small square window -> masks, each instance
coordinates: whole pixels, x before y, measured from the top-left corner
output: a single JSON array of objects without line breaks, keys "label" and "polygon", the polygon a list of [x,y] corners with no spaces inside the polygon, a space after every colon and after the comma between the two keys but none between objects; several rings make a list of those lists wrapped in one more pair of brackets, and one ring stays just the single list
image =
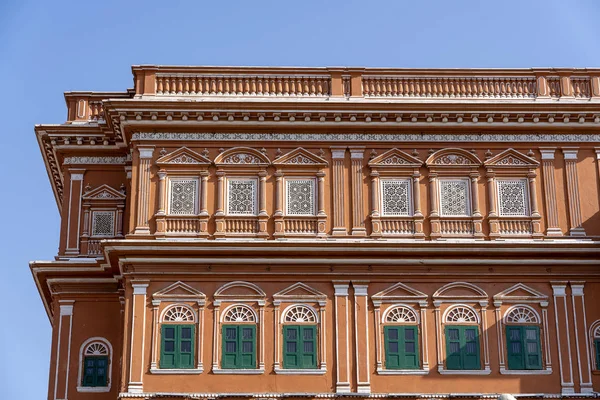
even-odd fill
[{"label": "small square window", "polygon": [[382,213],[383,216],[410,216],[412,209],[412,201],[410,180],[387,179],[385,180],[381,180],[381,185],[380,189],[381,193]]},{"label": "small square window", "polygon": [[443,216],[470,216],[470,199],[469,182],[465,179],[445,179],[439,181],[440,203],[440,214]]},{"label": "small square window", "polygon": [[254,179],[227,179],[227,214],[232,215],[256,215],[257,204],[257,181]]},{"label": "small square window", "polygon": [[196,214],[197,190],[198,182],[194,179],[170,179],[169,196],[169,214],[178,215],[192,215]]},{"label": "small square window", "polygon": [[286,215],[315,215],[315,179],[286,179]]},{"label": "small square window", "polygon": [[109,237],[113,237],[115,229],[115,211],[92,211],[92,236]]},{"label": "small square window", "polygon": [[516,179],[512,180],[497,180],[498,206],[500,216],[529,216],[529,198],[527,188],[527,181],[524,179]]}]

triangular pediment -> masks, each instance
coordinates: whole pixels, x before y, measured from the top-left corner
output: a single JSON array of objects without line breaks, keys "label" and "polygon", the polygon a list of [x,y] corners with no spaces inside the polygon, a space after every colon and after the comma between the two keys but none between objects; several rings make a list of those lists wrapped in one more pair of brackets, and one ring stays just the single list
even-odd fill
[{"label": "triangular pediment", "polygon": [[457,148],[447,148],[435,152],[429,156],[426,162],[428,166],[468,167],[473,167],[481,165],[481,162],[477,156],[463,149]]},{"label": "triangular pediment", "polygon": [[240,166],[266,166],[270,164],[269,158],[258,150],[247,147],[236,147],[224,151],[215,158],[215,164],[219,165]]},{"label": "triangular pediment", "polygon": [[424,163],[417,158],[402,151],[396,148],[393,148],[378,156],[369,161],[368,165],[372,167],[419,167]]},{"label": "triangular pediment", "polygon": [[190,301],[203,300],[206,298],[205,294],[198,290],[183,282],[178,281],[157,292],[153,294],[153,299],[161,300],[184,301]]},{"label": "triangular pediment", "polygon": [[256,285],[252,283],[248,282],[238,281],[233,281],[235,282],[230,282],[222,286],[216,291],[214,295],[215,299],[234,299],[238,300],[249,299],[263,299],[266,297],[266,293]]},{"label": "triangular pediment", "polygon": [[487,160],[484,164],[485,166],[504,167],[522,167],[526,168],[537,167],[540,163],[534,159],[511,148],[506,150]]},{"label": "triangular pediment", "polygon": [[328,165],[328,162],[324,159],[300,147],[285,154],[273,161],[273,165],[283,165],[306,166],[313,166],[324,167]]},{"label": "triangular pediment", "polygon": [[517,301],[548,301],[548,296],[536,290],[521,283],[518,283],[493,296],[494,300],[501,300],[508,301],[512,300]]},{"label": "triangular pediment", "polygon": [[400,282],[395,284],[384,290],[379,292],[372,296],[372,300],[378,300],[383,302],[387,301],[408,300],[412,300],[417,301],[422,300],[426,300],[428,296],[424,293],[420,291],[410,287]]},{"label": "triangular pediment", "polygon": [[91,190],[85,193],[82,198],[86,200],[126,200],[126,195],[120,191],[109,186],[104,184],[96,188]]},{"label": "triangular pediment", "polygon": [[325,300],[327,296],[323,293],[301,282],[298,282],[274,294],[273,298],[277,300],[291,300],[300,301],[304,299]]},{"label": "triangular pediment", "polygon": [[482,289],[475,285],[467,282],[454,282],[443,286],[434,293],[433,296],[434,299],[477,299],[481,300],[489,298],[488,297],[487,293]]},{"label": "triangular pediment", "polygon": [[200,154],[186,147],[183,147],[163,156],[155,162],[159,165],[210,165],[211,161],[207,158]]}]

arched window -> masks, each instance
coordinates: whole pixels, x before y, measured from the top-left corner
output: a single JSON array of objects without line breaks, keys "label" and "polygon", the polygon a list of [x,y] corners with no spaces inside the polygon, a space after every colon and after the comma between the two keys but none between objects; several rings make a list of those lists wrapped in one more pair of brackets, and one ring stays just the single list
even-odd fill
[{"label": "arched window", "polygon": [[79,376],[77,388],[79,392],[106,392],[110,390],[110,382],[112,367],[111,361],[112,353],[112,348],[110,344],[105,338],[95,337],[87,340],[83,343],[80,349]]},{"label": "arched window", "polygon": [[317,369],[317,325],[318,321],[317,314],[310,306],[296,304],[290,306],[285,309],[282,315],[283,331],[283,369]]},{"label": "arched window", "polygon": [[242,304],[234,304],[223,310],[222,325],[222,340],[223,352],[221,366],[222,369],[256,369],[257,348],[256,339],[257,316],[254,310],[249,306]]},{"label": "arched window", "polygon": [[456,305],[446,310],[444,317],[446,345],[446,368],[449,370],[477,370],[481,368],[480,359],[479,320],[478,314],[472,307],[465,305]]},{"label": "arched window", "polygon": [[411,307],[404,305],[399,305],[390,308],[383,314],[384,334],[385,362],[385,368],[390,370],[399,369],[420,369],[419,358],[418,327],[419,319],[418,314]]},{"label": "arched window", "polygon": [[176,304],[165,309],[162,314],[161,335],[160,369],[190,369],[194,368],[194,354],[195,332],[196,314],[188,305]]},{"label": "arched window", "polygon": [[596,320],[591,326],[590,331],[590,337],[595,363],[594,361],[595,370],[600,371],[600,320]]},{"label": "arched window", "polygon": [[506,328],[506,341],[508,360],[508,370],[538,370],[542,369],[542,356],[540,336],[540,317],[534,309],[526,305],[516,305],[509,308],[505,313],[504,317]]}]

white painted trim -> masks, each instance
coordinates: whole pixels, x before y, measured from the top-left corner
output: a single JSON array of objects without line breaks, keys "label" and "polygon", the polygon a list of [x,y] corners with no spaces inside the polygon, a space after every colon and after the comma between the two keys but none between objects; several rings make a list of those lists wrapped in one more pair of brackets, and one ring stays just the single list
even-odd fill
[{"label": "white painted trim", "polygon": [[490,375],[491,373],[491,369],[473,370],[449,370],[442,368],[438,368],[438,372],[442,375]]},{"label": "white painted trim", "polygon": [[[307,304],[303,303],[294,303],[289,305],[281,312],[280,323],[283,324],[287,323],[291,324],[294,324],[298,322],[287,322],[285,321],[286,315],[289,311],[291,308],[300,306],[301,307],[306,307],[312,313],[315,318],[315,322],[314,324],[320,324],[320,320],[318,312],[311,306]],[[310,322],[300,322],[300,324],[305,323],[309,325],[314,323]]]},{"label": "white painted trim", "polygon": [[213,366],[212,371],[213,374],[236,375],[257,375],[264,374],[265,371],[264,368],[258,369],[226,369],[214,368]]},{"label": "white painted trim", "polygon": [[[240,303],[235,303],[228,306],[222,311],[220,319],[221,324],[225,323],[229,324],[230,323],[234,324],[239,323],[243,324],[246,323],[251,324],[255,324],[259,322],[259,319],[257,314],[253,307],[249,306],[248,304]],[[228,322],[224,321],[225,317],[228,313],[233,307],[241,307],[247,309],[252,313],[254,320],[255,321],[244,321],[238,322],[234,321]]]},{"label": "white painted trim", "polygon": [[[174,303],[169,305],[163,309],[160,315],[159,322],[162,323],[170,323],[187,324],[185,323],[192,324],[197,324],[198,320],[198,318],[197,314],[193,308],[186,304],[182,303]],[[164,318],[167,311],[175,307],[183,307],[187,309],[192,312],[193,317],[193,321],[164,321]]]},{"label": "white painted trim", "polygon": [[326,374],[327,370],[323,368],[317,369],[287,369],[279,368],[275,367],[274,370],[275,374],[286,375],[322,375]]},{"label": "white painted trim", "polygon": [[576,148],[563,148],[562,150],[564,157],[565,160],[577,160],[578,149]]},{"label": "white painted trim", "polygon": [[540,148],[539,150],[541,154],[541,159],[544,160],[554,160],[555,158],[555,148]]},{"label": "white painted trim", "polygon": [[[438,300],[442,301],[452,299],[480,299],[484,300],[489,298],[488,294],[484,290],[473,284],[468,282],[460,281],[449,283],[439,288],[433,295],[434,300]],[[469,289],[476,293],[475,295],[466,295],[452,296],[444,295],[444,293],[453,288],[464,288]]]},{"label": "white painted trim", "polygon": [[[225,291],[231,288],[238,286],[247,288],[252,290],[256,292],[256,297],[266,298],[266,293],[258,286],[252,283],[243,281],[233,281],[225,284],[215,291],[214,296],[216,300],[223,300],[236,301],[235,296],[229,295],[224,294]],[[237,301],[256,301],[256,298],[252,297],[252,298],[241,300]]]},{"label": "white painted trim", "polygon": [[525,324],[541,324],[541,319],[539,313],[532,307],[528,305],[524,304],[517,304],[510,306],[505,312],[503,318],[503,323],[508,325],[509,324],[518,324],[520,323],[512,322],[508,323],[507,319],[510,313],[514,311],[515,309],[520,308],[524,308],[534,313],[535,317],[536,317],[536,321],[531,323],[522,323]]},{"label": "white painted trim", "polygon": [[147,159],[152,158],[153,153],[154,149],[154,146],[150,147],[146,147],[142,148],[143,147],[138,148],[139,152],[139,155],[141,159]]},{"label": "white painted trim", "polygon": [[146,295],[146,291],[149,284],[145,283],[132,283],[133,291],[133,295]]},{"label": "white painted trim", "polygon": [[[481,322],[481,317],[478,311],[473,307],[463,303],[456,304],[452,304],[451,306],[447,307],[442,316],[442,324],[449,324],[454,325],[452,324],[469,325],[467,324],[479,325]],[[447,315],[450,311],[459,307],[464,307],[470,309],[474,314],[476,318],[476,321],[472,321],[456,322],[446,320]]]},{"label": "white painted trim", "polygon": [[553,372],[551,368],[549,368],[538,370],[512,370],[501,367],[499,371],[501,375],[551,375]]},{"label": "white painted trim", "polygon": [[[112,359],[113,353],[113,349],[111,343],[106,338],[100,337],[90,337],[80,346],[79,355],[78,367],[77,390],[79,392],[109,392],[112,384],[112,367],[113,363]],[[82,377],[83,363],[85,355],[84,353],[88,346],[94,342],[100,342],[106,346],[108,351],[107,386],[97,387],[87,387],[82,385]]]},{"label": "white painted trim", "polygon": [[200,374],[204,371],[203,370],[202,368],[190,369],[169,369],[151,368],[150,371],[151,374],[164,375],[195,375]]},{"label": "white painted trim", "polygon": [[430,370],[420,369],[414,369],[396,370],[379,368],[375,371],[379,375],[425,375],[429,374]]},{"label": "white painted trim", "polygon": [[[412,325],[416,325],[420,324],[420,317],[418,312],[414,308],[407,304],[401,303],[396,303],[386,308],[382,315],[380,320],[381,324],[395,324]],[[398,308],[407,308],[415,317],[415,322],[402,322],[404,323],[390,322],[386,321],[387,316],[390,311]]]}]

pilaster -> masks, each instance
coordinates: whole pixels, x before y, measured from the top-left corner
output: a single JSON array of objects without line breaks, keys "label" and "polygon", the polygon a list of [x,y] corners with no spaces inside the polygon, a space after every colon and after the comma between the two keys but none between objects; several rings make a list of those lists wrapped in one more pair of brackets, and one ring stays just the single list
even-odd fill
[{"label": "pilaster", "polygon": [[345,178],[344,173],[344,166],[346,147],[331,147],[333,164],[333,184],[333,200],[334,204],[333,211],[333,223],[332,236],[347,236],[347,230],[345,224],[344,203],[345,205],[344,186],[344,182]]},{"label": "pilaster", "polygon": [[356,378],[357,386],[357,392],[367,394],[371,392],[370,383],[370,348],[369,327],[370,325],[368,307],[368,284],[363,282],[353,282],[354,294],[354,313],[355,319],[354,323],[355,331]]},{"label": "pilaster", "polygon": [[555,156],[555,148],[540,148],[542,163],[544,193],[546,210],[546,236],[562,236],[562,232],[559,226],[556,196],[555,171],[555,166],[554,162]]},{"label": "pilaster", "polygon": [[354,236],[366,236],[363,194],[363,163],[365,147],[350,147],[352,183],[352,210],[353,208],[352,229],[351,234]]},{"label": "pilaster", "polygon": [[146,307],[146,293],[148,285],[148,281],[132,281],[132,287],[133,291],[132,298],[132,316],[131,318],[132,324],[130,344],[130,353],[129,360],[130,364],[129,373],[129,379],[127,391],[130,393],[143,393],[144,358]]},{"label": "pilaster", "polygon": [[350,345],[349,328],[350,324],[349,313],[348,295],[349,281],[334,281],[335,297],[335,330],[336,368],[336,393],[348,393],[351,391],[350,384]]},{"label": "pilaster", "polygon": [[60,312],[59,317],[57,341],[55,372],[54,383],[54,400],[64,400],[68,399],[69,378],[70,373],[69,368],[70,364],[71,352],[72,322],[74,301],[70,300],[59,300],[59,308]]},{"label": "pilaster", "polygon": [[76,256],[80,254],[80,249],[79,242],[80,238],[81,216],[81,212],[83,188],[83,182],[85,171],[85,169],[69,169],[70,180],[70,184],[68,204],[67,224],[66,245],[65,254],[71,256]]},{"label": "pilaster", "polygon": [[149,146],[147,147],[139,147],[139,163],[138,178],[137,215],[136,226],[134,231],[134,235],[150,235],[149,225],[150,195],[152,158],[154,150],[154,146]]},{"label": "pilaster", "polygon": [[578,184],[577,161],[578,148],[563,148],[562,150],[564,155],[568,202],[570,226],[569,235],[572,236],[586,236],[585,229],[581,226],[582,222]]},{"label": "pilaster", "polygon": [[593,393],[591,370],[591,359],[587,329],[586,314],[584,296],[584,286],[585,282],[574,282],[570,282],[575,341],[578,366],[580,391],[582,393]]},{"label": "pilaster", "polygon": [[567,282],[556,282],[551,282],[553,291],[554,310],[555,318],[557,346],[558,351],[561,380],[561,394],[574,394],[573,372],[570,337],[569,320],[566,297],[566,286]]}]

